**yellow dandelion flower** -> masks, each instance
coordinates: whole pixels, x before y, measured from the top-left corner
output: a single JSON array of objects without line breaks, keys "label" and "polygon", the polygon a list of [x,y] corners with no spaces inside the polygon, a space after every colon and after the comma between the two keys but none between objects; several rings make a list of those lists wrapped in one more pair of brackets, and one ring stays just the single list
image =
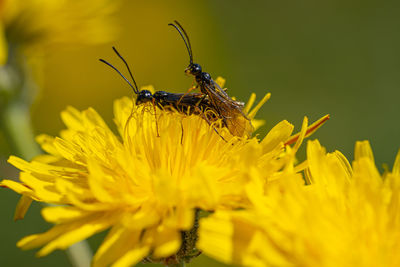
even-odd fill
[{"label": "yellow dandelion flower", "polygon": [[[28,249],[43,246],[37,255],[44,256],[57,249],[63,249],[98,232],[111,229],[93,259],[93,266],[106,266],[110,264],[125,266],[135,264],[146,257],[151,260],[162,259],[166,263],[187,260],[195,254],[196,226],[198,210],[210,211],[243,208],[250,204],[244,185],[254,177],[258,178],[257,182],[264,186],[267,182],[276,178],[294,157],[293,151],[298,147],[307,130],[305,122],[301,135],[293,149],[283,145],[290,137],[294,127],[285,120],[273,128],[263,140],[232,137],[227,129],[219,129],[226,142],[199,116],[156,110],[157,118],[148,105],[135,106],[131,99],[125,97],[114,102],[115,121],[120,137],[116,136],[92,108],[81,112],[71,107],[61,113],[67,128],[56,138],[41,134],[37,139],[47,154],[36,157],[31,163],[15,157],[10,157],[9,162],[21,170],[20,183],[9,180],[2,180],[1,185],[9,188],[24,196],[17,207],[16,218],[22,218],[32,200],[50,203],[58,205],[43,208],[42,213],[45,220],[56,225],[45,233],[28,236],[18,242],[19,248]],[[249,114],[256,115],[254,109]]]},{"label": "yellow dandelion flower", "polygon": [[[326,153],[317,140],[308,143],[307,153],[308,163],[305,179],[299,175],[289,172],[276,183],[269,186],[265,193],[254,190],[254,185],[247,185],[253,204],[253,209],[238,211],[220,211],[201,221],[199,247],[206,253],[222,261],[247,266],[304,266],[308,267],[321,266],[382,266],[389,267],[400,266],[400,257],[398,252],[400,247],[400,151],[397,157],[392,171],[380,175],[375,165],[372,151],[368,142],[356,142],[355,157],[352,167],[340,152]],[[305,186],[305,180],[312,185]]]},{"label": "yellow dandelion flower", "polygon": [[[112,40],[114,36],[115,29],[112,22],[112,15],[115,13],[118,1],[102,0],[88,0],[74,1],[52,0],[5,0],[0,2],[0,36],[5,36],[8,44],[14,48],[21,47],[29,54],[36,54],[45,51],[51,46],[56,45],[85,44],[91,44],[100,43]],[[3,44],[0,57],[5,60],[7,51]]]}]

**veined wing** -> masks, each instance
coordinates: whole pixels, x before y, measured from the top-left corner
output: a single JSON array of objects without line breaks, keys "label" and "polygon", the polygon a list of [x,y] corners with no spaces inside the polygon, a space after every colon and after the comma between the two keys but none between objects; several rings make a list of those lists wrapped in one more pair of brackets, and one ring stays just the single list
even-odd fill
[{"label": "veined wing", "polygon": [[245,114],[242,111],[244,104],[243,102],[236,101],[229,97],[229,95],[222,89],[219,86],[216,82],[212,80],[212,85],[204,83],[204,87],[210,99],[210,101],[214,106],[216,110],[220,112],[220,114],[226,116],[224,117],[229,117],[229,113],[231,113],[234,111],[239,112],[242,116],[248,120],[249,120]]},{"label": "veined wing", "polygon": [[194,106],[201,103],[207,103],[209,98],[205,95],[201,93],[167,93],[169,94],[161,99],[163,105],[178,105],[183,106],[181,105],[190,106]]},{"label": "veined wing", "polygon": [[204,83],[200,85],[203,86],[209,97],[210,102],[214,109],[221,118],[223,122],[230,132],[233,135],[241,137],[245,136],[250,137],[254,129],[249,118],[244,114],[242,110],[244,106],[242,102],[239,102],[232,99],[214,82],[212,84],[208,84]]},{"label": "veined wing", "polygon": [[209,103],[209,100],[207,96],[201,93],[186,93],[184,94],[177,94],[179,98],[177,100],[180,104],[192,106],[205,104]]},{"label": "veined wing", "polygon": [[233,100],[235,99],[230,98],[226,91],[226,90],[221,88],[218,83],[216,83],[213,79],[212,82],[217,90],[217,94],[219,92],[221,92],[221,95],[226,98],[231,99],[236,102],[236,104],[242,107],[243,108],[245,104],[244,102]]},{"label": "veined wing", "polygon": [[215,88],[215,91],[225,98],[229,98],[230,100],[230,98],[226,91],[221,88],[212,78],[211,80]]}]

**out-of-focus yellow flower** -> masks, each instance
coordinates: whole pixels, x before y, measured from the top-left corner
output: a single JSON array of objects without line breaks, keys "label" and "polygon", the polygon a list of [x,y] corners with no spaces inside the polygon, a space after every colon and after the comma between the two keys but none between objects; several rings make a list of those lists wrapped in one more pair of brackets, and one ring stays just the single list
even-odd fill
[{"label": "out-of-focus yellow flower", "polygon": [[[198,210],[211,211],[244,208],[250,204],[245,185],[255,178],[261,191],[269,181],[277,179],[294,159],[294,155],[307,131],[307,119],[304,123],[302,133],[292,149],[284,144],[290,137],[294,127],[285,120],[273,128],[263,140],[259,141],[256,137],[251,139],[241,139],[230,135],[227,129],[218,129],[228,142],[224,141],[200,116],[157,110],[156,115],[148,105],[134,105],[131,99],[123,98],[116,101],[114,106],[115,120],[120,137],[116,136],[92,108],[81,112],[71,107],[62,113],[62,119],[68,128],[55,138],[45,135],[39,136],[38,141],[48,154],[36,157],[31,163],[12,156],[8,161],[21,170],[20,183],[4,179],[1,184],[23,195],[16,213],[18,218],[23,217],[31,199],[59,205],[43,208],[42,214],[46,221],[56,224],[49,232],[28,236],[17,243],[20,248],[27,249],[44,246],[37,254],[42,257],[57,249],[63,249],[100,231],[111,228],[108,235],[93,258],[93,266],[107,266],[112,263],[122,266],[132,265],[147,257],[151,259],[162,259],[166,262],[187,260],[195,251],[196,230],[192,237],[193,244],[186,238],[182,239],[181,233],[193,229]],[[157,138],[157,129],[160,134]]]},{"label": "out-of-focus yellow flower", "polygon": [[[400,195],[400,151],[397,157],[392,171],[380,175],[375,165],[369,142],[356,142],[355,157],[352,168],[341,152],[326,153],[317,140],[308,143],[307,153],[309,166],[306,172],[305,180],[299,175],[291,172],[274,184],[270,184],[265,193],[260,191],[251,183],[246,188],[253,205],[253,209],[238,211],[220,211],[202,221],[199,232],[199,247],[207,254],[224,262],[239,264],[245,266],[300,266],[304,267],[347,266],[380,266],[391,267],[400,266]],[[306,181],[312,185],[305,186]]]},{"label": "out-of-focus yellow flower", "polygon": [[[0,2],[0,38],[5,37],[9,47],[16,48],[21,48],[29,55],[34,55],[42,53],[51,47],[55,45],[62,47],[72,44],[92,44],[110,41],[115,35],[114,23],[112,23],[112,16],[115,12],[119,1],[103,0],[84,0],[76,1],[54,0],[4,0]],[[0,56],[4,64],[8,51],[1,45]]]},{"label": "out-of-focus yellow flower", "polygon": [[7,52],[8,48],[7,41],[5,35],[4,28],[3,30],[3,26],[0,22],[0,66],[4,65],[6,63],[7,57]]}]

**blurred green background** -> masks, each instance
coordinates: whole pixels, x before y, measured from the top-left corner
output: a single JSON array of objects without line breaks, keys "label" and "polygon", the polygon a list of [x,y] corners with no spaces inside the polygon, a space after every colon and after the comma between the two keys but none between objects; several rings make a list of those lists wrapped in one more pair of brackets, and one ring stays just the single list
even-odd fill
[{"label": "blurred green background", "polygon": [[[184,75],[184,69],[188,63],[188,57],[182,41],[174,30],[166,25],[175,19],[182,23],[189,34],[196,62],[214,77],[221,76],[227,79],[228,93],[245,102],[252,91],[256,92],[260,99],[266,92],[272,92],[272,97],[259,113],[258,118],[266,119],[266,124],[258,133],[262,136],[278,122],[285,119],[294,124],[298,130],[305,115],[313,122],[329,112],[331,119],[314,135],[329,151],[340,150],[351,160],[355,141],[367,139],[371,142],[378,167],[387,162],[390,167],[400,146],[400,127],[398,123],[400,91],[400,1],[340,1],[231,1],[225,0],[203,1],[125,1],[119,14],[120,38],[110,44],[52,53],[46,58],[44,89],[32,108],[32,116],[35,133],[47,133],[55,136],[63,127],[59,115],[60,111],[69,105],[82,109],[93,106],[111,126],[113,99],[132,94],[130,88],[110,69],[99,62],[98,58],[105,58],[123,70],[121,63],[111,50],[112,45],[116,46],[132,67],[135,78],[139,85],[153,84],[156,89],[183,93],[192,83],[192,79]],[[12,217],[19,196],[9,190],[1,189],[0,196],[1,221],[0,266],[70,266],[65,255],[58,251],[43,259],[35,259],[32,251],[24,252],[15,247],[15,243],[25,235],[44,231],[49,228],[41,219],[38,204],[31,209],[23,221],[13,222]],[[1,141],[0,178],[11,178],[16,176],[15,170],[5,162],[10,152],[3,137]],[[203,258],[194,261],[190,266],[223,266]],[[91,244],[97,244],[102,235],[91,240]]]}]

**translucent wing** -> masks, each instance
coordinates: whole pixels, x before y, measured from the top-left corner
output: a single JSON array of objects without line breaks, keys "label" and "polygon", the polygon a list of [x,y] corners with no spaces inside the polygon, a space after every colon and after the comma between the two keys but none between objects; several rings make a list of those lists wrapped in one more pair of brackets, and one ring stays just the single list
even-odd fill
[{"label": "translucent wing", "polygon": [[213,80],[211,84],[205,83],[201,83],[200,86],[202,86],[204,91],[207,92],[210,102],[213,108],[217,113],[223,121],[223,122],[232,135],[243,137],[250,137],[254,129],[249,118],[244,114],[242,110],[244,106],[242,102],[235,101],[229,97],[227,93],[223,90],[222,90]]},{"label": "translucent wing", "polygon": [[174,94],[170,94],[172,95],[169,97],[170,102],[178,103],[184,105],[195,105],[200,103],[198,102],[208,101],[208,99],[204,94],[200,93],[178,93]]}]

